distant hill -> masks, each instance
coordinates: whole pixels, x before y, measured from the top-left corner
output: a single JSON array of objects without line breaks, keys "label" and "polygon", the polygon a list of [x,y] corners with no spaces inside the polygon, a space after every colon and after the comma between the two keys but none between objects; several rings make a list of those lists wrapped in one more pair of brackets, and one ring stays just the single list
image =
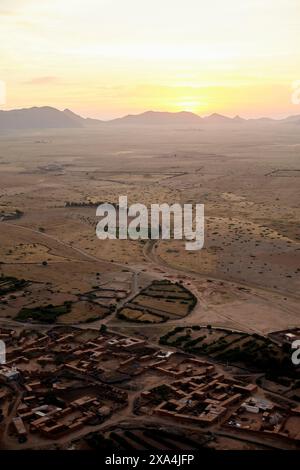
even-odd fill
[{"label": "distant hill", "polygon": [[[266,117],[262,117],[260,118],[252,118],[247,120],[247,122],[262,123],[268,123],[277,122],[274,119]],[[282,121],[277,121],[280,122]]]},{"label": "distant hill", "polygon": [[293,125],[300,125],[300,115],[290,116],[280,120],[275,120],[267,117],[254,119],[245,119],[238,116],[232,118],[216,113],[205,117],[201,117],[191,112],[182,111],[174,113],[149,111],[139,114],[126,116],[108,121],[104,121],[96,119],[84,118],[68,109],[61,111],[52,107],[44,106],[46,107],[35,107],[31,108],[6,111],[0,111],[0,130],[42,129],[51,128],[82,128],[94,126],[153,126],[197,126],[201,125],[254,124],[283,123]]},{"label": "distant hill", "polygon": [[278,122],[269,118],[265,118],[248,120],[240,117],[239,115],[232,118],[216,113],[203,117],[190,112],[178,112],[176,113],[147,111],[141,114],[131,115],[109,121],[107,123],[112,125],[116,124],[121,125],[197,125],[201,124],[206,125],[240,124],[242,124],[249,122]]},{"label": "distant hill", "polygon": [[165,112],[160,112],[148,111],[141,114],[133,115],[127,115],[127,116],[109,121],[110,124],[131,125],[169,125],[173,124],[180,125],[193,125],[201,123],[202,119],[201,117],[193,113],[184,111],[175,113]]},{"label": "distant hill", "polygon": [[300,122],[300,115],[293,115],[291,116],[290,116],[284,119],[284,121],[289,122],[293,122],[295,121]]},{"label": "distant hill", "polygon": [[210,114],[212,115],[203,118],[203,122],[206,123],[219,124],[228,123],[233,121],[234,120],[230,118],[217,113]]},{"label": "distant hill", "polygon": [[84,118],[79,115],[68,109],[66,109],[62,112],[71,119],[78,123],[83,127],[97,125],[101,124],[105,121],[97,120],[99,119]]},{"label": "distant hill", "polygon": [[290,116],[282,120],[284,122],[289,124],[293,124],[300,125],[300,115],[294,115]]},{"label": "distant hill", "polygon": [[8,111],[0,111],[0,129],[34,129],[57,128],[72,128],[83,127],[81,122],[54,108],[45,106],[47,107],[36,107],[25,109],[20,109]]},{"label": "distant hill", "polygon": [[242,118],[241,117],[237,115],[238,116],[235,116],[232,120],[233,122],[238,123],[245,123],[246,121],[246,119]]}]

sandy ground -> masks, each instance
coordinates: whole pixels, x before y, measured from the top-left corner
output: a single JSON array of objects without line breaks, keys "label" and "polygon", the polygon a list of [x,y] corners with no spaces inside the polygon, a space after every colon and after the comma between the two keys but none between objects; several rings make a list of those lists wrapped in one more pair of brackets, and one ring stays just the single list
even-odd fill
[{"label": "sandy ground", "polygon": [[[1,211],[21,210],[24,214],[20,219],[0,223],[0,269],[2,274],[25,278],[34,283],[27,301],[33,305],[50,299],[54,303],[66,296],[87,292],[105,276],[128,268],[147,273],[152,279],[170,275],[176,280],[186,276],[199,299],[196,309],[182,321],[217,324],[262,332],[299,325],[300,246],[298,223],[300,218],[299,153],[299,130],[296,125],[263,124],[244,127],[240,125],[205,127],[198,133],[191,129],[145,128],[136,133],[134,129],[110,129],[60,130],[0,136],[0,199]],[[118,202],[119,195],[127,195],[129,202],[154,203],[204,203],[206,219],[205,248],[198,252],[187,252],[181,242],[167,241],[158,243],[150,249],[141,241],[98,240],[95,235],[96,207],[65,207],[65,203]],[[16,307],[5,305],[0,315],[9,315],[21,302],[15,298]],[[206,284],[206,279],[214,279],[215,283]],[[49,288],[58,296],[49,295]],[[249,291],[239,290],[241,286]]]}]

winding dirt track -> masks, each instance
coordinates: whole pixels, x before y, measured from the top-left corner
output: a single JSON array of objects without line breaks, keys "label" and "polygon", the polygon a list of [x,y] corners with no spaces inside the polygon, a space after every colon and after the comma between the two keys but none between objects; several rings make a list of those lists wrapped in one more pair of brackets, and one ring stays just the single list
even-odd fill
[{"label": "winding dirt track", "polygon": [[262,287],[259,285],[254,284],[246,283],[232,279],[226,278],[216,277],[209,275],[200,274],[194,271],[173,266],[169,264],[165,261],[155,252],[159,242],[157,241],[150,240],[144,245],[143,253],[149,263],[151,263],[161,268],[169,271],[176,275],[183,275],[183,274],[191,276],[200,280],[203,280],[209,278],[210,280],[228,282],[234,284],[239,287],[249,288],[254,289],[258,292],[266,292],[270,293],[274,295],[286,295],[286,296],[300,301],[300,295],[290,293],[290,292],[287,293],[283,291],[275,291],[266,287]]},{"label": "winding dirt track", "polygon": [[[208,278],[217,282],[221,281],[230,283],[238,287],[251,288],[251,294],[261,299],[265,299],[266,293],[279,297],[281,294],[270,289],[222,278],[219,278],[200,274],[193,271],[171,266],[163,260],[155,251],[159,241],[148,240],[143,248],[143,253],[147,261],[147,266],[161,269],[165,274],[178,276],[187,275],[194,279],[202,281]],[[117,266],[121,269],[125,269],[133,274],[132,287],[132,291],[129,297],[122,302],[127,302],[138,293],[138,275],[142,270],[142,266],[133,267],[117,262],[110,262],[92,255],[81,249],[67,243],[51,235],[28,227],[13,223],[5,222],[1,223],[17,229],[33,233],[44,239],[53,241],[63,247],[67,248],[93,262],[109,266]],[[232,319],[230,315],[218,312],[219,316],[224,318],[224,320],[234,321],[236,327],[242,331],[245,331],[245,324]],[[120,326],[124,326],[124,323],[118,322],[115,317],[109,317],[105,323],[109,323],[113,320],[112,326],[116,327]],[[203,300],[199,295],[198,291],[189,285],[189,288],[198,299],[198,305],[203,304]],[[284,312],[294,314],[295,312],[283,305],[280,306]],[[300,300],[300,296],[295,294],[294,295],[288,294],[289,297],[295,300]],[[174,325],[178,324],[178,320],[171,320],[167,324]],[[247,328],[252,331],[261,334],[262,332],[255,328]],[[7,321],[7,323],[19,325],[19,322]],[[134,322],[130,326],[139,328],[140,324],[134,325]],[[97,327],[99,322],[96,322],[94,326]],[[92,322],[88,327],[93,327]],[[209,309],[213,310],[212,305]],[[146,323],[143,327],[147,327]]]},{"label": "winding dirt track", "polygon": [[126,269],[133,273],[137,271],[124,264],[116,262],[109,262],[90,254],[83,250],[67,243],[53,236],[43,232],[24,226],[10,223],[6,222],[1,223],[9,226],[36,234],[44,238],[54,241],[60,245],[66,248],[70,249],[83,256],[95,262],[100,262],[108,265],[112,264],[118,266],[123,269]]}]

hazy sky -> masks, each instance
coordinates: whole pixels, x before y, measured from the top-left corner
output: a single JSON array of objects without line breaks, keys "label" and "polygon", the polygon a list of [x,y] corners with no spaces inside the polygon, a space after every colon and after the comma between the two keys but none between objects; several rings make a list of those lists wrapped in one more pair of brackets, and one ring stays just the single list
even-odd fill
[{"label": "hazy sky", "polygon": [[291,99],[293,82],[300,79],[300,0],[86,0],[0,0],[0,46],[1,70],[0,79],[7,82],[7,103],[2,109],[39,105],[49,105],[61,108],[68,107],[84,115],[106,118],[153,109],[169,111],[189,110],[203,115],[216,112],[232,115],[254,116],[269,115],[278,116],[300,113],[300,105],[293,105]]}]

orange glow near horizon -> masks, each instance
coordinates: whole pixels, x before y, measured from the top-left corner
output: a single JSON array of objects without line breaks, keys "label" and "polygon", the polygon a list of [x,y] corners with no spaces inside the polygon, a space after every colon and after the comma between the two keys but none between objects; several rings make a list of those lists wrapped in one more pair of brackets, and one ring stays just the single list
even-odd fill
[{"label": "orange glow near horizon", "polygon": [[1,109],[48,105],[63,109],[67,107],[82,115],[105,119],[152,110],[176,112],[183,110],[205,115],[216,112],[232,116],[257,117],[266,115],[276,117],[300,113],[300,106],[295,106],[291,100],[293,82],[300,79],[300,2],[296,0],[213,0],[209,2],[198,0],[187,0],[184,4],[178,0],[154,0],[150,3],[142,0],[66,0],[62,2],[58,0],[1,0],[0,13],[1,27],[0,31],[1,73],[0,80],[5,80],[7,87],[7,103]]}]

